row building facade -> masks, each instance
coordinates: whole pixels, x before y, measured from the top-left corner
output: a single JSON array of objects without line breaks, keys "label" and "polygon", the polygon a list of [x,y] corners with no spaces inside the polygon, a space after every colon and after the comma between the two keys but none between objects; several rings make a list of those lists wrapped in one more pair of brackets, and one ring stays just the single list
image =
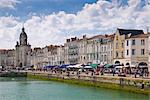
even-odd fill
[{"label": "row building facade", "polygon": [[[38,47],[31,49],[31,45],[27,42],[28,38],[24,28],[22,28],[22,31],[20,35],[19,42],[18,41],[15,47],[15,50],[0,50],[0,65],[2,66],[11,66],[15,67],[32,66],[41,67],[51,65],[73,64],[104,64],[122,64],[125,66],[137,66],[141,65],[146,66],[150,66],[150,34],[142,32],[144,31],[142,30],[124,29],[120,29],[118,28],[114,34],[106,35],[97,35],[92,37],[88,37],[85,35],[81,38],[73,37],[69,39],[66,39],[66,42],[62,45],[52,45],[46,46],[42,48]],[[9,65],[8,64],[9,61]]]}]

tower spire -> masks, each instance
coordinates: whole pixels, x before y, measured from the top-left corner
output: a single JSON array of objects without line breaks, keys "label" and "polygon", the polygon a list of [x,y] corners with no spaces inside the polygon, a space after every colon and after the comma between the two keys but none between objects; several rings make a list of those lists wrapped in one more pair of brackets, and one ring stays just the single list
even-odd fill
[{"label": "tower spire", "polygon": [[24,32],[25,28],[24,29],[24,25],[23,23],[22,32]]}]

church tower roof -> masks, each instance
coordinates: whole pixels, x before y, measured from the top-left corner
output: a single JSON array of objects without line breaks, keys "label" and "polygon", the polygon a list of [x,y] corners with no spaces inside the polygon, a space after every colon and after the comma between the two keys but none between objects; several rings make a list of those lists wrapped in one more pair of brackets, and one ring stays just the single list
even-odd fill
[{"label": "church tower roof", "polygon": [[23,26],[22,31],[20,35],[20,39],[22,37],[26,37],[27,39],[27,34],[25,32],[25,28]]},{"label": "church tower roof", "polygon": [[20,35],[20,45],[27,45],[27,34],[25,32],[25,28],[23,26],[22,31]]}]

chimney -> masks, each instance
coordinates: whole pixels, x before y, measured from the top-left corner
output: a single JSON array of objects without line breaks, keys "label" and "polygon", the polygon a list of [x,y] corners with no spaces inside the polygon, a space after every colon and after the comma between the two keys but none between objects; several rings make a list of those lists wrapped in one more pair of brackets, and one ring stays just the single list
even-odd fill
[{"label": "chimney", "polygon": [[106,39],[108,36],[106,33],[105,35]]},{"label": "chimney", "polygon": [[75,38],[71,38],[71,41],[73,41],[77,40],[77,37],[73,37]]},{"label": "chimney", "polygon": [[70,39],[66,39],[67,44],[69,41],[70,43]]},{"label": "chimney", "polygon": [[87,38],[86,37],[86,35],[83,35],[83,39]]}]

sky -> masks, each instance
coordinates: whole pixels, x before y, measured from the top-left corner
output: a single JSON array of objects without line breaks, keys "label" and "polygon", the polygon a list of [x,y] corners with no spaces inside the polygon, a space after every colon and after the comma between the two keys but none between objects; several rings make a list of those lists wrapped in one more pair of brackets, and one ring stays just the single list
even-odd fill
[{"label": "sky", "polygon": [[31,44],[32,48],[37,47],[42,47],[53,44],[56,45],[64,44],[67,38],[75,37],[80,37],[80,38],[84,35],[90,36],[102,34],[111,34],[115,33],[117,28],[132,29],[142,29],[145,33],[148,26],[150,30],[150,0],[0,0],[0,49],[11,49],[15,48],[16,43],[19,39],[19,36],[21,32],[23,25],[28,36],[28,42]]}]

